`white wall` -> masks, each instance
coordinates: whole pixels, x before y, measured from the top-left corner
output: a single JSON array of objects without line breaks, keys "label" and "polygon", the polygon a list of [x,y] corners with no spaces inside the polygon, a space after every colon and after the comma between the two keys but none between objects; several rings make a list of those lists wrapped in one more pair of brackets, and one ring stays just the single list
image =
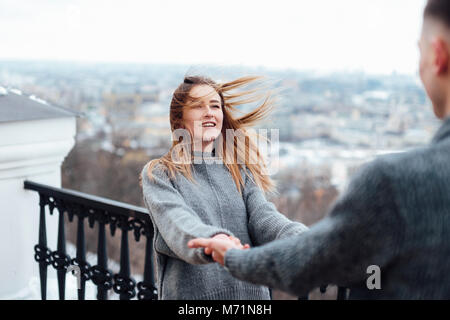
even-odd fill
[{"label": "white wall", "polygon": [[[75,144],[76,124],[76,118],[61,118],[16,122],[0,123],[0,260],[0,299],[12,299],[41,298],[33,296],[29,287],[31,280],[39,276],[38,265],[34,258],[34,247],[38,242],[39,220],[39,198],[37,192],[24,190],[23,185],[24,179],[57,187],[61,187],[61,165],[67,155]],[[56,250],[58,214],[56,208],[53,217],[46,213],[47,235],[47,245],[52,251]],[[48,266],[48,277],[56,278],[56,273],[53,267]]]}]

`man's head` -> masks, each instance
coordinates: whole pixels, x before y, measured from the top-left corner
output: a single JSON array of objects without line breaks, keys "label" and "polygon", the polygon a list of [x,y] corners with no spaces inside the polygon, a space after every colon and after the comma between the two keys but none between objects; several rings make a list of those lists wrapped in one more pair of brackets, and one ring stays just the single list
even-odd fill
[{"label": "man's head", "polygon": [[419,41],[420,57],[420,76],[426,91],[432,102],[435,115],[439,118],[443,118],[450,115],[450,0],[428,0],[427,4],[424,11],[424,17],[421,36]]}]

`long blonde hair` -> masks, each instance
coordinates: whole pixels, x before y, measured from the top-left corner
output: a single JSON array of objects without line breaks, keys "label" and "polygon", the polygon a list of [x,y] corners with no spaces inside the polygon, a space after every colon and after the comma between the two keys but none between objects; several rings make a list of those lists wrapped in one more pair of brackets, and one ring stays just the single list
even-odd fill
[{"label": "long blonde hair", "polygon": [[[243,168],[246,175],[248,175],[247,169],[251,172],[254,182],[264,191],[273,191],[275,185],[271,178],[266,174],[267,166],[257,145],[253,139],[258,138],[266,138],[249,132],[248,128],[265,118],[271,110],[274,104],[274,98],[273,93],[267,90],[263,94],[260,87],[239,92],[233,92],[237,89],[255,83],[263,77],[252,76],[242,77],[226,83],[217,83],[210,78],[199,76],[187,76],[174,92],[170,107],[170,123],[172,132],[183,127],[183,109],[197,100],[188,95],[193,87],[199,85],[209,85],[220,95],[223,114],[222,136],[224,149],[223,156],[223,162],[229,171],[240,194],[244,181],[240,169]],[[194,181],[191,170],[191,163],[173,161],[172,151],[181,141],[174,140],[168,153],[160,158],[151,160],[148,166],[147,175],[152,180],[152,171],[157,164],[162,164],[164,169],[170,173],[170,177],[174,178],[177,172],[182,174],[190,180]],[[244,146],[235,140],[231,144],[227,140],[226,129],[232,129],[244,135]],[[257,108],[240,116],[236,116],[240,111],[235,107],[245,104],[259,101],[264,100]],[[232,146],[233,150],[229,150],[225,146]]]}]

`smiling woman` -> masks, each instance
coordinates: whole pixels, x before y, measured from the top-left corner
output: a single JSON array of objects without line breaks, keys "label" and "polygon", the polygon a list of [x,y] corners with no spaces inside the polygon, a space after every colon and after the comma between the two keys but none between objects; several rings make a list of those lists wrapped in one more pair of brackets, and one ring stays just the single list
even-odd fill
[{"label": "smiling woman", "polygon": [[[223,114],[220,96],[213,87],[204,84],[200,85],[194,86],[189,93],[191,106],[184,111],[183,115],[184,125],[194,138],[194,151],[206,151],[211,152],[214,139],[216,139],[221,132],[223,120]],[[201,150],[195,148],[197,145],[201,146]],[[202,143],[195,143],[198,141]]]},{"label": "smiling woman", "polygon": [[[175,139],[169,152],[161,158],[150,161],[144,168],[141,174],[144,202],[148,209],[155,229],[154,246],[156,252],[158,293],[160,299],[270,299],[269,288],[246,283],[234,278],[226,271],[215,264],[211,252],[206,249],[188,249],[187,242],[198,237],[226,239],[232,239],[237,246],[244,249],[308,230],[303,224],[291,221],[277,211],[274,205],[266,200],[264,192],[273,189],[273,181],[264,173],[265,166],[261,153],[246,129],[265,116],[273,104],[270,94],[264,95],[263,104],[246,114],[236,117],[237,106],[259,100],[261,96],[256,89],[238,92],[234,91],[256,81],[259,77],[243,77],[230,82],[219,84],[206,77],[186,77],[174,93],[170,108],[170,122],[172,131],[183,130],[186,134],[181,142]],[[244,144],[226,141],[234,139],[224,134],[227,129],[240,130],[247,140]],[[173,155],[191,160],[191,152],[202,161],[173,161]],[[223,151],[216,152],[218,137],[224,138]],[[250,161],[249,153],[255,154],[259,161]],[[209,161],[221,157],[226,161]],[[186,148],[177,148],[183,143]]]},{"label": "smiling woman", "polygon": [[[159,163],[163,164],[170,174],[171,179],[175,177],[175,172],[180,173],[192,181],[191,166],[191,154],[212,153],[214,143],[220,144],[215,156],[221,156],[235,183],[239,193],[243,183],[242,170],[251,172],[256,184],[265,191],[270,191],[274,187],[270,177],[262,173],[266,170],[264,160],[255,142],[255,137],[246,129],[265,118],[272,109],[274,102],[270,92],[265,93],[257,87],[250,90],[235,91],[237,89],[256,83],[262,77],[244,77],[225,83],[219,84],[206,77],[192,76],[185,79],[174,92],[170,108],[170,119],[171,129],[174,133],[178,130],[182,129],[188,132],[187,141],[174,140],[170,151],[164,156],[149,163],[148,175],[151,179],[153,168]],[[239,105],[255,102],[263,99],[262,104],[250,112],[240,116],[236,115]],[[234,141],[228,141],[227,130],[238,131],[245,143],[241,144]],[[185,148],[177,148],[182,141]],[[241,165],[245,163],[245,169]]]}]

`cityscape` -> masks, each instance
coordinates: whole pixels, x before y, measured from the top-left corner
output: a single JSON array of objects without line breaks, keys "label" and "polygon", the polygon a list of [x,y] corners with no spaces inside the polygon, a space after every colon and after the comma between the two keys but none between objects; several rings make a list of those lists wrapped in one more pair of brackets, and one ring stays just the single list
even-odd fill
[{"label": "cityscape", "polygon": [[[169,122],[169,107],[173,92],[186,75],[204,75],[218,81],[229,80],[248,75],[265,77],[276,94],[277,105],[268,118],[255,129],[278,130],[278,140],[269,151],[268,160],[277,159],[273,176],[277,188],[276,192],[267,195],[281,213],[292,219],[311,225],[324,217],[355,171],[363,164],[384,153],[400,152],[427,144],[439,125],[418,78],[394,73],[390,75],[373,75],[362,73],[319,73],[236,66],[229,67],[169,65],[111,64],[78,63],[43,61],[0,61],[0,86],[14,93],[32,96],[37,101],[78,111],[83,115],[77,119],[76,144],[63,163],[61,170],[63,187],[143,207],[142,192],[137,180],[142,168],[149,160],[165,155],[171,144],[171,134]],[[130,243],[132,273],[138,278],[143,267],[145,251],[141,243]],[[118,238],[109,238],[108,243],[111,262],[119,260],[120,242]],[[93,253],[96,249],[96,234],[89,229],[86,233],[86,250]],[[313,299],[333,299],[335,293],[331,290],[324,296],[317,290],[309,296]],[[76,228],[69,223],[67,237],[68,243],[76,243]],[[296,298],[275,289],[273,299],[294,299]],[[242,112],[251,109],[255,105],[243,105]]]},{"label": "cityscape", "polygon": [[[279,149],[275,150],[280,156],[276,172],[302,164],[328,164],[341,179],[337,184],[343,185],[349,166],[369,160],[380,153],[401,151],[426,144],[439,124],[432,113],[432,109],[418,78],[395,74],[380,76],[357,73],[342,73],[322,74],[301,72],[293,70],[275,70],[237,66],[229,68],[203,68],[203,74],[217,80],[217,77],[228,79],[249,75],[258,75],[268,78],[273,88],[277,90],[278,103],[268,120],[257,127],[279,130]],[[8,88],[14,88],[52,103],[85,113],[78,123],[77,143],[89,139],[95,139],[97,148],[124,156],[127,151],[139,149],[145,150],[149,156],[165,154],[172,142],[169,121],[169,108],[172,93],[185,76],[193,71],[189,66],[173,65],[106,64],[23,61],[2,61],[0,65],[0,84]],[[253,106],[242,106],[247,109]]]}]

